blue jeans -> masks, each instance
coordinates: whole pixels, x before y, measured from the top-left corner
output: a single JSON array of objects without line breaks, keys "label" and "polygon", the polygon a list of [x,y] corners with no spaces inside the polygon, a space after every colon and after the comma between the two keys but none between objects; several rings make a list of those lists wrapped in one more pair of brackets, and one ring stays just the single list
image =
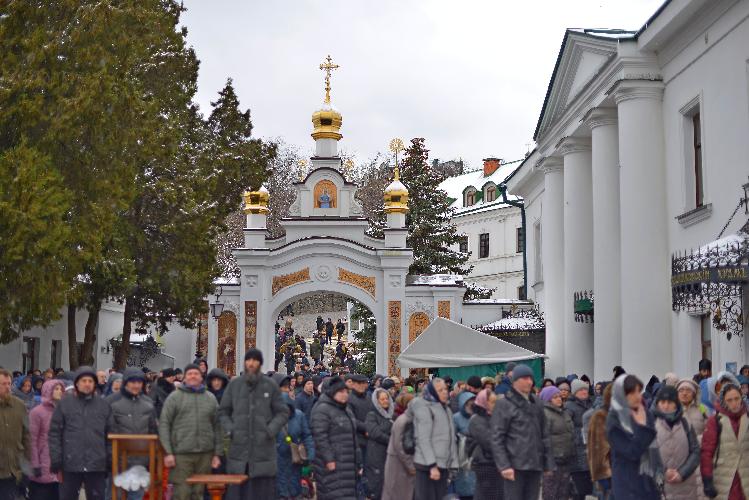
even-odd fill
[{"label": "blue jeans", "polygon": [[146,490],[142,489],[140,490],[127,492],[127,500],[142,500],[144,496]]}]

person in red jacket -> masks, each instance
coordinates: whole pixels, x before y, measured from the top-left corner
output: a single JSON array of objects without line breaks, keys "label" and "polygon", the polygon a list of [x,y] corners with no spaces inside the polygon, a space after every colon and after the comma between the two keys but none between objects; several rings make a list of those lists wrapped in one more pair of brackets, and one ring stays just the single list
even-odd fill
[{"label": "person in red jacket", "polygon": [[[747,417],[747,409],[742,399],[740,388],[732,383],[726,383],[720,390],[719,402],[716,406],[717,413],[708,419],[702,439],[701,462],[701,470],[704,492],[707,497],[734,500],[746,500],[749,496],[749,474],[745,474],[749,468],[749,445],[745,436],[749,428],[749,417]],[[745,473],[742,478],[742,468]]]},{"label": "person in red jacket", "polygon": [[57,379],[52,379],[44,382],[41,392],[41,404],[32,409],[29,415],[29,425],[31,437],[31,456],[30,461],[33,473],[29,486],[29,500],[44,500],[58,497],[59,476],[50,472],[50,457],[48,443],[48,434],[56,403],[63,397],[65,389],[64,381]]}]

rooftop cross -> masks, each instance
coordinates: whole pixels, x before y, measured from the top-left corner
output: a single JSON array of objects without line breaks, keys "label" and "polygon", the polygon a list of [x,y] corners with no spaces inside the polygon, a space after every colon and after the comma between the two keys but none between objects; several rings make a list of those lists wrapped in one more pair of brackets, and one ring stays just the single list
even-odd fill
[{"label": "rooftop cross", "polygon": [[327,104],[330,104],[330,89],[331,91],[330,81],[331,71],[339,68],[339,65],[332,63],[332,59],[330,55],[328,55],[324,63],[320,64],[319,69],[326,72],[325,81],[325,89],[326,93],[324,102]]}]

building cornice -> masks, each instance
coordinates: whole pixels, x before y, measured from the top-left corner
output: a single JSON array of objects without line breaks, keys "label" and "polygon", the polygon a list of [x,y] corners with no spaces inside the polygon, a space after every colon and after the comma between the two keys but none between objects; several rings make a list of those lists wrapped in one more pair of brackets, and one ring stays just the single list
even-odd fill
[{"label": "building cornice", "polygon": [[614,83],[607,93],[613,97],[617,105],[630,100],[637,99],[649,99],[661,101],[663,97],[664,89],[663,81],[647,78],[651,75],[640,75],[645,78],[627,79],[620,80]]},{"label": "building cornice", "polygon": [[612,107],[596,107],[587,112],[582,121],[592,130],[598,127],[607,126],[618,125],[618,116],[617,109]]},{"label": "building cornice", "polygon": [[564,162],[562,156],[550,156],[541,159],[537,164],[536,167],[545,174],[549,174],[563,171]]},{"label": "building cornice", "polygon": [[556,145],[556,152],[563,156],[574,153],[585,152],[591,152],[591,142],[590,138],[584,137],[572,137],[568,136],[561,139]]}]

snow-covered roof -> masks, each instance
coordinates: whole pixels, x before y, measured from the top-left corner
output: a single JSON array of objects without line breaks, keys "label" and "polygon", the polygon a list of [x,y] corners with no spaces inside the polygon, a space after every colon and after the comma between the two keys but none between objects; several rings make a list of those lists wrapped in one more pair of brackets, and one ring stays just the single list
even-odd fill
[{"label": "snow-covered roof", "polygon": [[407,276],[406,281],[407,285],[420,285],[439,286],[452,285],[454,286],[461,285],[463,281],[463,277],[459,275],[445,274],[436,274],[432,275],[411,275]]},{"label": "snow-covered roof", "polygon": [[239,285],[240,281],[239,277],[228,277],[222,276],[213,280],[213,284],[216,285]]},{"label": "snow-covered roof", "polygon": [[507,317],[484,326],[481,328],[487,330],[515,330],[536,329],[540,327],[537,319],[524,317]]},{"label": "snow-covered roof", "polygon": [[510,304],[525,305],[532,306],[533,304],[531,301],[518,299],[500,298],[488,298],[484,299],[473,299],[462,302],[465,304]]},{"label": "snow-covered roof", "polygon": [[[498,186],[513,172],[516,166],[514,163],[507,163],[501,165],[495,172],[488,176],[484,176],[483,168],[445,179],[438,187],[447,193],[448,197],[454,200],[450,207],[455,209],[455,215],[461,215],[468,212],[472,213],[486,209],[491,210],[508,206],[499,200],[486,203],[483,198],[473,205],[468,207],[463,207],[463,193],[469,187],[474,187],[477,191],[481,191],[484,185],[490,182]],[[516,196],[508,195],[508,199],[515,200],[519,200]]]}]

